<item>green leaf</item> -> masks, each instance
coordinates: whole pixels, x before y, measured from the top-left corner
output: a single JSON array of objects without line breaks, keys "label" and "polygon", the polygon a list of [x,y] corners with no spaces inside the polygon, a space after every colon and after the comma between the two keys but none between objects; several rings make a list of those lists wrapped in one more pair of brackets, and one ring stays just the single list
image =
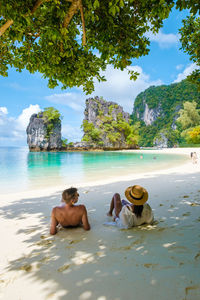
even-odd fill
[{"label": "green leaf", "polygon": [[97,0],[95,0],[93,6],[94,9],[97,9],[100,5],[99,1]]}]

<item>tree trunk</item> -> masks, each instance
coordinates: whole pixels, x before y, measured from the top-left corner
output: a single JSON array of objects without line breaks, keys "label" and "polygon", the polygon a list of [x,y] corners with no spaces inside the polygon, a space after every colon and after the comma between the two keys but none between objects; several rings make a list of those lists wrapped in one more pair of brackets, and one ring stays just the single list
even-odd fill
[{"label": "tree trunk", "polygon": [[0,36],[2,36],[7,29],[13,24],[13,20],[8,20],[0,29]]}]

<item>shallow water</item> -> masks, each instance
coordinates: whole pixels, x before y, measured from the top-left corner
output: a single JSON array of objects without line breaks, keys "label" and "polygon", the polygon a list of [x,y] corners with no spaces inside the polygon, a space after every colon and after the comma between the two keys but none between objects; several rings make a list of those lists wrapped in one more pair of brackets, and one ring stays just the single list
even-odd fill
[{"label": "shallow water", "polygon": [[155,170],[167,168],[181,164],[187,159],[185,156],[172,154],[135,153],[129,152],[43,152],[29,152],[28,148],[1,147],[0,152],[0,194],[31,189],[47,188],[48,187],[66,185],[66,186],[73,185],[77,186],[82,183],[108,179],[115,177],[148,172]]}]

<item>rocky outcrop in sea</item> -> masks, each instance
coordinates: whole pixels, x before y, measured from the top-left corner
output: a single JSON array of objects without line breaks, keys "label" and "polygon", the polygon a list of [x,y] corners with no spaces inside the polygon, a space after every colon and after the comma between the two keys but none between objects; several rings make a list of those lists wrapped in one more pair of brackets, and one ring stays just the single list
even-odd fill
[{"label": "rocky outcrop in sea", "polygon": [[[125,112],[121,106],[114,102],[105,101],[102,97],[95,97],[86,99],[86,107],[84,113],[85,117],[83,121],[83,126],[84,132],[83,141],[87,141],[88,143],[100,148],[113,149],[120,149],[135,148],[135,145],[128,145],[126,141],[126,137],[125,132],[122,127],[120,129],[120,123],[126,122],[127,126],[130,122],[130,117],[129,113]],[[90,128],[87,132],[87,127]]]},{"label": "rocky outcrop in sea", "polygon": [[49,122],[44,118],[43,113],[42,111],[41,113],[37,114],[33,114],[30,119],[28,126],[26,130],[27,136],[27,141],[29,148],[30,151],[55,151],[60,150],[62,146],[61,133],[61,121],[59,120],[51,126],[51,130],[49,130],[49,128],[50,122]]}]

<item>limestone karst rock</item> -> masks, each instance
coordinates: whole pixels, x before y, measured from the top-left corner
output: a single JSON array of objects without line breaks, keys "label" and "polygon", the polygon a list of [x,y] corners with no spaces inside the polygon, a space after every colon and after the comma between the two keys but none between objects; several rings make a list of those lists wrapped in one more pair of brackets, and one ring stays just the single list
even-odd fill
[{"label": "limestone karst rock", "polygon": [[[127,145],[125,131],[123,128],[120,128],[120,121],[121,123],[125,122],[128,125],[130,122],[130,117],[129,113],[123,111],[123,108],[115,102],[110,102],[106,101],[101,97],[97,97],[91,98],[86,99],[86,107],[84,113],[85,117],[83,121],[83,126],[84,132],[83,141],[88,141],[88,143],[92,143],[99,147],[108,148],[130,148],[130,145]],[[90,132],[87,132],[86,127],[90,128]]]},{"label": "limestone karst rock", "polygon": [[60,150],[62,146],[61,135],[61,124],[60,120],[53,124],[53,127],[49,133],[48,130],[48,123],[43,116],[42,112],[38,114],[33,114],[30,119],[30,121],[26,130],[27,134],[27,141],[30,151],[53,151]]},{"label": "limestone karst rock", "polygon": [[151,86],[139,94],[135,99],[132,117],[133,122],[140,121],[140,128],[139,132],[140,138],[140,146],[147,147],[151,146],[166,147],[171,147],[176,146],[181,142],[180,129],[176,119],[179,117],[179,111],[183,108],[183,104],[187,101],[191,102],[193,101],[197,103],[197,107],[200,108],[200,94],[197,85],[191,83],[186,80],[168,85]]}]

